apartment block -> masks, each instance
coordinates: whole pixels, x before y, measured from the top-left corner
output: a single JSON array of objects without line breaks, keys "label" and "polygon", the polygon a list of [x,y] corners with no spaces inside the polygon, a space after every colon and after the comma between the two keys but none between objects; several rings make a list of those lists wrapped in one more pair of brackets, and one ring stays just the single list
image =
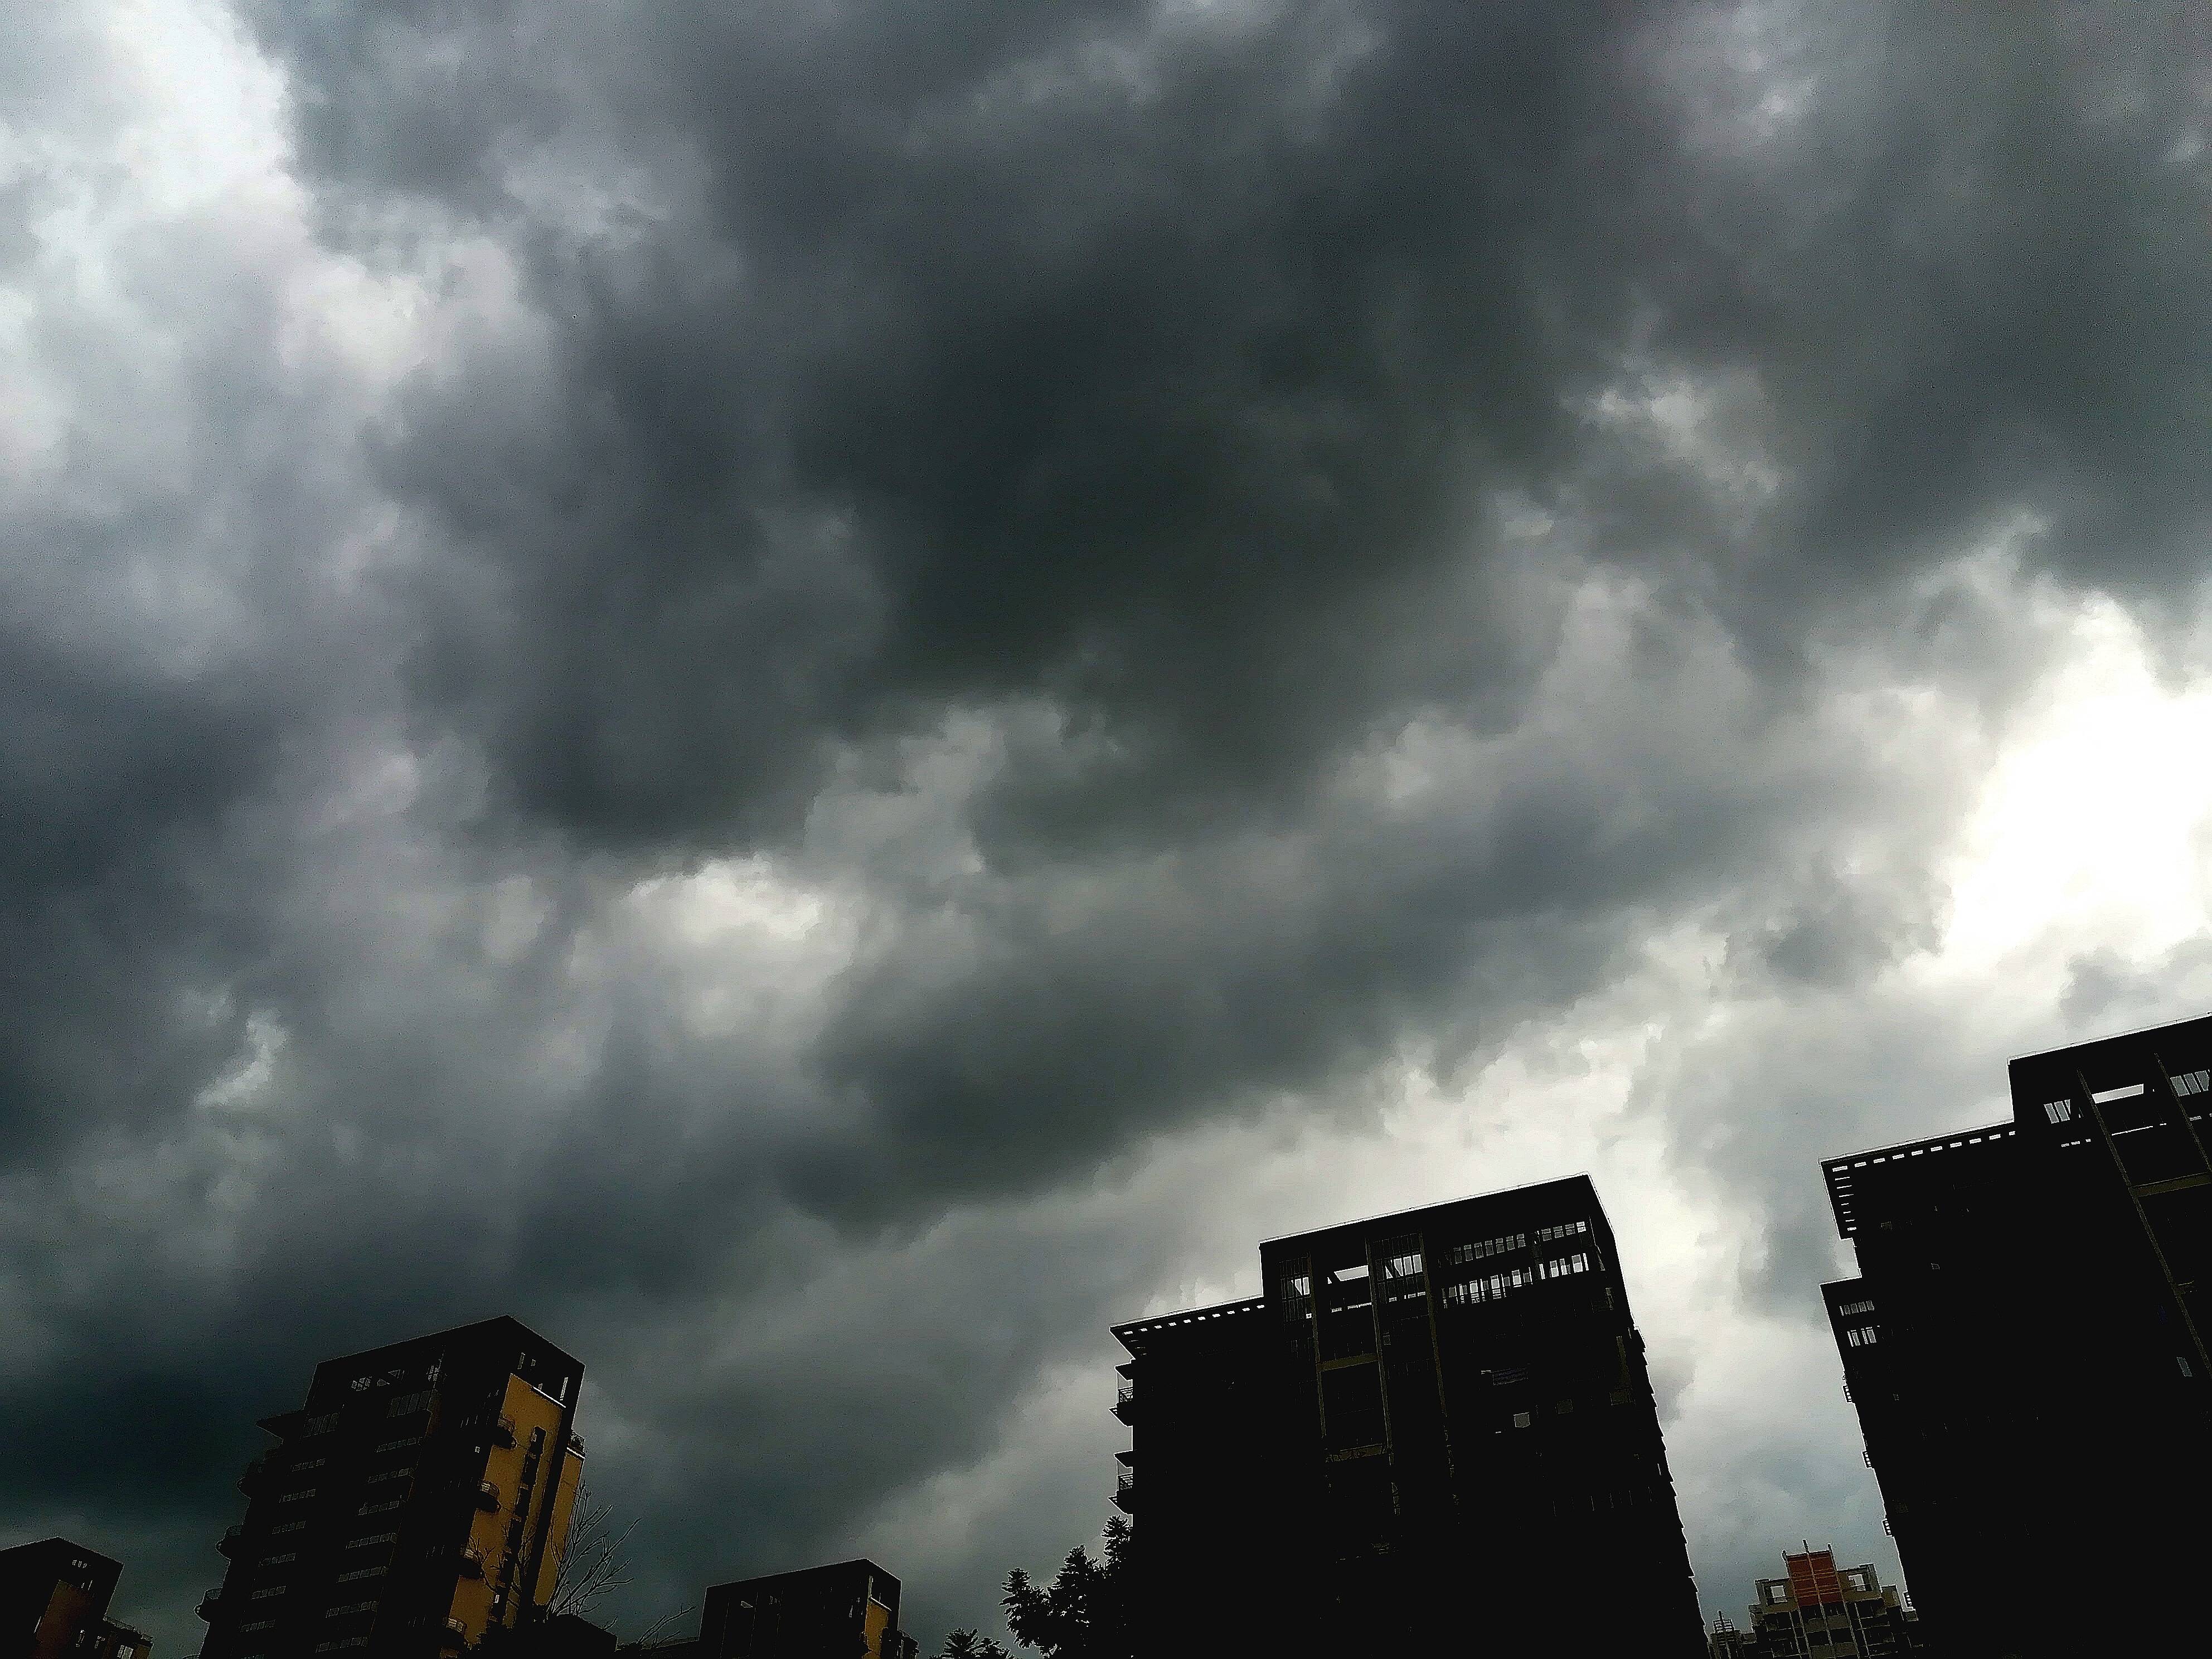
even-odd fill
[{"label": "apartment block", "polygon": [[915,1659],[917,1644],[899,1627],[900,1581],[871,1560],[856,1559],[712,1586],[706,1594],[698,1650],[702,1659]]},{"label": "apartment block", "polygon": [[1860,1275],[1823,1287],[1827,1311],[1899,1552],[1931,1641],[1964,1658],[2196,1649],[2204,1632],[2185,1601],[2128,1587],[2193,1583],[2212,1545],[2212,1519],[2196,1499],[2212,1478],[2212,1366],[2203,1346],[2205,1279],[2212,1271],[2212,1160],[2206,1158],[2212,1018],[2202,1018],[2023,1057],[2011,1063],[2009,1121],[1828,1160],[1822,1167],[1839,1232],[1855,1245]]},{"label": "apartment block", "polygon": [[200,1604],[210,1626],[203,1659],[270,1659],[358,1651],[414,1659],[462,1653],[522,1623],[551,1600],[585,1455],[574,1424],[582,1365],[514,1319],[498,1318],[326,1361],[316,1369],[302,1407],[261,1420],[274,1443],[240,1478],[248,1508],[220,1546],[231,1562],[222,1584]]},{"label": "apartment block", "polygon": [[1220,1586],[1284,1586],[1297,1611],[1266,1635],[1291,1651],[1444,1650],[1555,1647],[1561,1607],[1642,1655],[1703,1655],[1705,1645],[1641,1336],[1633,1323],[1616,1243],[1593,1185],[1580,1176],[1270,1240],[1260,1247],[1263,1296],[1116,1328],[1128,1354],[1115,1409],[1133,1431],[1119,1499],[1133,1516],[1140,1624],[1173,1652],[1217,1652],[1233,1632],[1253,1641],[1257,1603]]},{"label": "apartment block", "polygon": [[55,1537],[0,1551],[0,1659],[150,1659],[153,1644],[141,1632],[107,1617],[122,1569],[119,1562],[68,1540]]},{"label": "apartment block", "polygon": [[1752,1641],[1740,1650],[1749,1659],[1895,1659],[1919,1650],[1915,1620],[1896,1589],[1883,1584],[1872,1564],[1838,1568],[1832,1550],[1813,1551],[1808,1546],[1802,1553],[1784,1553],[1784,1576],[1758,1581],[1745,1632]]}]

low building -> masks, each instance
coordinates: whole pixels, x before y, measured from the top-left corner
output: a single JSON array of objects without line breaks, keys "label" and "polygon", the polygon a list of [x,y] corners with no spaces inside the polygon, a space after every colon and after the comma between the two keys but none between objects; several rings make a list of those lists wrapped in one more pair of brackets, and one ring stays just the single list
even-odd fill
[{"label": "low building", "polygon": [[712,1586],[706,1593],[698,1649],[699,1659],[915,1659],[918,1644],[899,1629],[900,1582],[896,1577],[867,1559],[857,1559]]},{"label": "low building", "polygon": [[57,1536],[0,1552],[0,1659],[150,1659],[152,1643],[141,1632],[108,1619],[109,1607],[122,1571],[118,1561]]}]

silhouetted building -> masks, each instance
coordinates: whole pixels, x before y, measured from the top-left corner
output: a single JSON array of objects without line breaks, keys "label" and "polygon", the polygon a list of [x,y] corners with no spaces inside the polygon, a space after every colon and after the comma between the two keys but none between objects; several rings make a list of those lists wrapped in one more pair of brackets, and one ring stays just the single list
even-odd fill
[{"label": "silhouetted building", "polygon": [[1717,1617],[1707,1639],[1709,1659],[1760,1659],[1760,1650],[1756,1631],[1741,1630],[1723,1614]]},{"label": "silhouetted building", "polygon": [[1838,1569],[1832,1551],[1808,1550],[1784,1553],[1784,1577],[1759,1581],[1745,1635],[1749,1643],[1737,1650],[1749,1659],[1893,1659],[1918,1651],[1914,1620],[1895,1589],[1883,1585],[1871,1564]]},{"label": "silhouetted building", "polygon": [[0,1552],[0,1659],[149,1659],[153,1644],[143,1634],[106,1616],[122,1570],[118,1561],[58,1536]]},{"label": "silhouetted building", "polygon": [[1931,1642],[1959,1659],[2193,1650],[2204,1643],[2201,1620],[2183,1600],[2144,1592],[2152,1584],[2194,1583],[2212,1546],[2212,1519],[2194,1498],[2212,1475],[2212,1397],[2197,1286],[2212,1269],[2212,1163],[2205,1158],[2207,1082],[2212,1072],[2212,1018],[2014,1060],[2011,1122],[1829,1160],[1823,1167],[1839,1230],[1856,1244],[1861,1277],[1824,1286],[1826,1303],[1898,1547]]},{"label": "silhouetted building", "polygon": [[900,1583],[896,1577],[864,1559],[713,1586],[706,1594],[699,1644],[700,1659],[914,1659],[917,1644],[899,1628]]},{"label": "silhouetted building", "polygon": [[[1116,1328],[1130,1357],[1117,1409],[1134,1431],[1119,1501],[1133,1514],[1139,1643],[1146,1651],[1213,1653],[1254,1644],[1257,1625],[1287,1651],[1448,1651],[1495,1643],[1499,1651],[1553,1650],[1562,1607],[1643,1654],[1701,1656],[1706,1649],[1640,1336],[1632,1320],[1614,1240],[1590,1182],[1580,1176],[1270,1241],[1261,1246],[1264,1297]],[[1290,1585],[1294,1613],[1273,1600]]]},{"label": "silhouetted building", "polygon": [[203,1659],[258,1659],[357,1651],[413,1659],[459,1652],[532,1616],[551,1599],[581,1470],[583,1449],[573,1425],[582,1370],[580,1364],[512,1319],[500,1318],[329,1361],[317,1367],[303,1407],[261,1420],[278,1443],[249,1465],[239,1484],[250,1498],[245,1519],[222,1542],[232,1563],[222,1586],[201,1603],[210,1626]]}]

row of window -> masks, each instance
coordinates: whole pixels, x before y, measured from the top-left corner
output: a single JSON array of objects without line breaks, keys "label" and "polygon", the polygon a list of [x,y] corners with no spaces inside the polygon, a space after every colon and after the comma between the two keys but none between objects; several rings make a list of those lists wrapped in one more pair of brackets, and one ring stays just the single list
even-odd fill
[{"label": "row of window", "polygon": [[1848,1345],[1854,1347],[1875,1346],[1877,1342],[1877,1328],[1872,1324],[1848,1328],[1845,1334]]},{"label": "row of window", "polygon": [[1471,1306],[1495,1300],[1544,1280],[1585,1273],[1591,1270],[1589,1253],[1577,1251],[1569,1255],[1552,1259],[1531,1267],[1516,1267],[1485,1276],[1445,1285],[1441,1296],[1445,1305],[1457,1307]]},{"label": "row of window", "polygon": [[1548,1243],[1578,1235],[1587,1235],[1589,1231],[1589,1224],[1585,1218],[1571,1222],[1538,1228],[1533,1237],[1537,1243]]},{"label": "row of window", "polygon": [[1874,1312],[1876,1304],[1870,1299],[1863,1299],[1839,1306],[1837,1311],[1838,1316],[1847,1318]]},{"label": "row of window", "polygon": [[1451,1265],[1458,1266],[1499,1254],[1526,1248],[1528,1240],[1525,1233],[1513,1233],[1476,1242],[1458,1243],[1450,1247],[1448,1256]]}]

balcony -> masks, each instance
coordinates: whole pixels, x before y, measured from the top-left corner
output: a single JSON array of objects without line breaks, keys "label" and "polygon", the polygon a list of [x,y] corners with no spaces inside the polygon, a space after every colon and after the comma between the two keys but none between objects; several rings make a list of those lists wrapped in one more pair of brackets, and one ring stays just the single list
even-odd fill
[{"label": "balcony", "polygon": [[464,1547],[461,1552],[460,1570],[464,1576],[471,1578],[482,1578],[484,1570],[483,1552],[477,1547],[470,1545]]},{"label": "balcony", "polygon": [[204,1621],[211,1622],[218,1616],[222,1600],[222,1592],[219,1588],[207,1592],[197,1604],[196,1610],[198,1617]]},{"label": "balcony", "polygon": [[1125,1466],[1119,1471],[1114,1504],[1126,1514],[1133,1514],[1135,1507],[1134,1498],[1134,1472]]},{"label": "balcony", "polygon": [[254,1457],[244,1468],[237,1482],[238,1490],[250,1497],[255,1493],[264,1483],[270,1471],[270,1460],[267,1454]]},{"label": "balcony", "polygon": [[495,1443],[503,1448],[513,1448],[516,1443],[515,1425],[511,1418],[502,1415],[497,1419],[492,1432],[492,1437]]},{"label": "balcony", "polygon": [[227,1557],[234,1557],[239,1553],[246,1532],[242,1525],[234,1524],[226,1529],[218,1545],[218,1550]]},{"label": "balcony", "polygon": [[1112,1408],[1113,1414],[1126,1425],[1133,1423],[1134,1418],[1133,1394],[1133,1381],[1125,1376],[1118,1380],[1116,1398]]},{"label": "balcony", "polygon": [[476,1507],[488,1513],[496,1513],[501,1506],[501,1499],[498,1489],[493,1482],[488,1480],[479,1482],[475,1493]]}]

